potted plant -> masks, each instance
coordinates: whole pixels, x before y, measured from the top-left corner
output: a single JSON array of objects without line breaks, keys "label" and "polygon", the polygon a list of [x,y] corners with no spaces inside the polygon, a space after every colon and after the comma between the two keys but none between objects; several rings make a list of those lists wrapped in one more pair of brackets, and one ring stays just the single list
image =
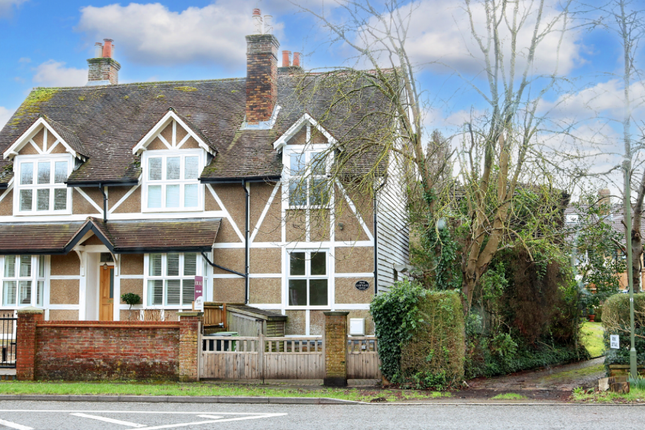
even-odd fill
[{"label": "potted plant", "polygon": [[132,293],[126,293],[121,295],[121,300],[124,302],[129,305],[129,320],[132,320],[132,306],[136,304],[140,304],[141,298],[138,294]]}]

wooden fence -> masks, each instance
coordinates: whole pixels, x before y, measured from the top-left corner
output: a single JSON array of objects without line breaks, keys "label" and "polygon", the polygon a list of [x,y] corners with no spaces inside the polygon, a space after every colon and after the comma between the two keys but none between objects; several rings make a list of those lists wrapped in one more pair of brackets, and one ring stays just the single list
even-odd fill
[{"label": "wooden fence", "polygon": [[[316,337],[266,337],[261,336],[203,336],[202,341],[202,348],[200,366],[200,378],[211,379],[323,379],[325,371],[323,339]],[[352,338],[348,339],[348,349],[347,362],[349,379],[380,379],[380,374],[376,339],[368,337]]]},{"label": "wooden fence", "polygon": [[355,337],[353,336],[348,338],[347,362],[347,379],[381,379],[380,367],[377,345],[377,339],[373,337]]}]

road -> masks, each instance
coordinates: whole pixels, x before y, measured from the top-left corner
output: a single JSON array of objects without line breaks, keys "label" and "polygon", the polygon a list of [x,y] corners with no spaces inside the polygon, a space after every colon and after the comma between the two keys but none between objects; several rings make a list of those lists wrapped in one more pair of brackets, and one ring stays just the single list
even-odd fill
[{"label": "road", "polygon": [[108,403],[0,401],[0,429],[39,430],[87,430],[138,429],[142,430],[163,429],[184,429],[188,430],[223,429],[358,429],[563,429],[597,428],[608,429],[642,429],[645,421],[645,406],[571,405],[454,405],[440,404],[322,405],[192,404]]}]

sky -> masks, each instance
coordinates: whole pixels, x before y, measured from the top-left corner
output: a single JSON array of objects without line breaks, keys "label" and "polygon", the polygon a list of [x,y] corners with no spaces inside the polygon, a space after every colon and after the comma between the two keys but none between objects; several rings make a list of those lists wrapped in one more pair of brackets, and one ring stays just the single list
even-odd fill
[{"label": "sky", "polygon": [[[252,10],[256,7],[273,16],[273,32],[281,43],[280,49],[302,52],[304,69],[317,69],[351,64],[352,50],[345,44],[328,44],[329,35],[318,21],[288,0],[164,0],[157,2],[121,3],[99,0],[0,0],[0,128],[4,125],[33,87],[81,86],[87,83],[87,59],[93,57],[94,43],[109,38],[114,40],[115,58],[122,66],[119,76],[120,83],[151,81],[209,79],[245,76],[245,35],[253,33]],[[567,79],[557,86],[561,90],[548,92],[539,109],[562,123],[574,123],[571,133],[587,142],[603,143],[608,148],[620,148],[620,129],[612,119],[620,117],[622,85],[616,74],[622,68],[620,44],[611,32],[575,27],[560,40],[557,32],[546,38],[536,53],[534,76],[552,71],[557,64],[558,72]],[[481,72],[481,62],[474,39],[469,37],[467,17],[460,2],[448,2],[444,0],[417,0],[412,11],[404,6],[401,11],[410,13],[407,50],[418,69],[419,83],[428,103],[424,122],[428,128],[438,128],[448,135],[459,129],[472,112],[485,114],[487,106],[484,100],[467,82],[486,87]],[[347,18],[333,0],[302,0],[298,3],[338,21]],[[600,170],[611,167],[614,157],[600,157],[593,168]],[[556,0],[547,0],[546,19],[558,12]],[[632,91],[638,98],[645,97],[644,88],[638,77]],[[477,27],[483,30],[482,11],[475,9],[474,20]],[[633,113],[636,123],[645,118],[638,103]],[[546,137],[557,145],[568,138],[553,134]],[[520,33],[520,45],[530,37],[530,31]],[[582,150],[597,151],[586,145]],[[525,61],[520,56],[518,67]]]}]

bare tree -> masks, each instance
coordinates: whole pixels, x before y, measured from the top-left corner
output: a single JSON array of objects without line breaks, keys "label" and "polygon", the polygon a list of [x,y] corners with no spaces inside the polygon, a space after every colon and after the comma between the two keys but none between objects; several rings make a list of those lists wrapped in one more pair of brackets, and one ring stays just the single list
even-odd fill
[{"label": "bare tree", "polygon": [[[479,280],[500,248],[513,246],[518,237],[511,224],[518,189],[529,183],[550,184],[541,159],[538,135],[543,121],[538,112],[541,100],[558,82],[558,60],[550,73],[536,74],[536,52],[547,37],[555,36],[559,50],[569,26],[569,1],[547,13],[546,0],[526,1],[495,0],[463,1],[462,10],[469,24],[469,33],[462,36],[473,39],[475,48],[471,55],[479,60],[484,84],[476,85],[477,80],[467,76],[461,76],[473,93],[479,95],[488,106],[483,118],[474,118],[465,125],[462,133],[452,140],[457,156],[458,178],[443,188],[437,187],[446,176],[447,162],[438,162],[436,157],[446,155],[439,145],[432,145],[424,127],[425,97],[416,75],[422,66],[415,63],[407,51],[411,20],[419,3],[390,0],[379,2],[349,0],[337,2],[343,13],[342,21],[334,21],[321,13],[300,5],[300,8],[316,17],[331,34],[331,43],[341,42],[354,49],[356,64],[320,75],[339,85],[336,104],[352,104],[356,88],[371,88],[386,105],[373,136],[357,136],[355,145],[347,145],[347,139],[339,139],[353,150],[344,153],[345,167],[366,154],[374,153],[372,168],[359,181],[371,190],[378,181],[380,163],[397,158],[412,196],[416,195],[435,220],[454,217],[454,205],[465,201],[468,211],[458,222],[469,231],[464,240],[461,267],[465,310],[469,311]],[[353,75],[353,85],[340,84],[339,76],[345,79]],[[482,15],[485,19],[482,26],[478,20]],[[374,122],[374,116],[363,119]]]},{"label": "bare tree", "polygon": [[[635,63],[635,58],[641,38],[645,31],[644,9],[638,9],[638,4],[630,0],[612,0],[611,2],[600,8],[603,18],[600,22],[606,29],[616,34],[622,47],[623,61],[622,79],[623,83],[623,114],[621,123],[623,135],[625,167],[627,171],[625,177],[625,196],[631,195],[627,191],[628,181],[631,181],[633,176],[632,161],[637,150],[634,146],[632,133],[633,107],[642,104],[643,100],[634,100],[632,93],[632,87],[635,83],[634,78],[640,75]],[[632,214],[631,232],[626,230],[626,241],[631,241],[632,249],[631,263],[632,267],[631,273],[634,292],[639,292],[641,279],[643,248],[641,233],[641,227],[645,194],[645,168],[642,177],[636,188],[636,200],[633,205],[629,200],[625,205],[625,214],[631,210]]]}]

